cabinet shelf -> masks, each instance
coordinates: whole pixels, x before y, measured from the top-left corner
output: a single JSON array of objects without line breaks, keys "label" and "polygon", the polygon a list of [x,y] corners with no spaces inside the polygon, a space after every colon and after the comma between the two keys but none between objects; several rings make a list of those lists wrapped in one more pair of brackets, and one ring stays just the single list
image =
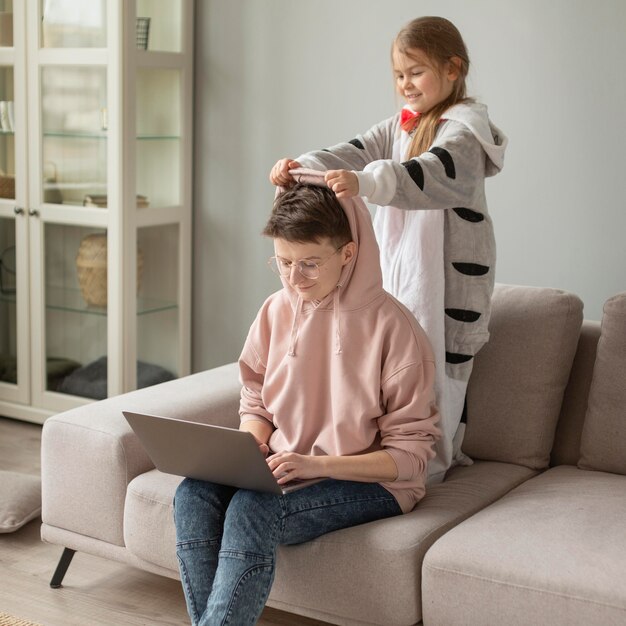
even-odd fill
[{"label": "cabinet shelf", "polygon": [[[46,308],[50,310],[55,310],[107,317],[107,312],[106,308],[89,305],[85,302],[79,289],[53,288],[47,288]],[[138,297],[137,302],[137,315],[144,315],[157,313],[167,311],[176,310],[177,306],[176,302],[159,299],[142,297]],[[0,292],[0,302],[3,302],[15,305],[16,301],[16,293]]]},{"label": "cabinet shelf", "polygon": [[[54,310],[107,317],[107,309],[103,307],[98,307],[86,304],[79,289],[53,288],[46,289],[46,308],[50,310]],[[140,297],[137,298],[137,315],[144,315],[177,309],[177,304],[174,302],[151,298]],[[1,296],[4,298],[10,299],[10,296]],[[14,302],[15,296],[12,296]]]},{"label": "cabinet shelf", "polygon": [[[96,132],[64,131],[47,131],[43,133],[43,137],[77,139],[83,139],[106,140],[108,136],[106,131]],[[143,134],[137,136],[136,139],[142,141],[151,141],[158,140],[173,141],[180,140],[181,136],[171,135],[153,135]],[[0,135],[13,135],[13,131],[0,131]]]},{"label": "cabinet shelf", "polygon": [[152,141],[157,140],[174,141],[182,139],[180,136],[170,135],[138,135],[136,140],[145,141]]},{"label": "cabinet shelf", "polygon": [[43,135],[44,137],[77,139],[86,139],[107,140],[107,132],[105,131],[44,131]]}]

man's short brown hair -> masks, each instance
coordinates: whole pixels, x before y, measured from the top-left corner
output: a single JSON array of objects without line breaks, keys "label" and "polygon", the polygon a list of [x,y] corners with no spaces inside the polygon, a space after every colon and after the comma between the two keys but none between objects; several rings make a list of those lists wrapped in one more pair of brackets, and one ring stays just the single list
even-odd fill
[{"label": "man's short brown hair", "polygon": [[280,194],[275,199],[272,212],[262,234],[272,238],[301,243],[320,242],[325,238],[330,239],[332,244],[338,247],[352,240],[352,234],[347,216],[333,191],[325,187],[301,183],[297,183]]}]

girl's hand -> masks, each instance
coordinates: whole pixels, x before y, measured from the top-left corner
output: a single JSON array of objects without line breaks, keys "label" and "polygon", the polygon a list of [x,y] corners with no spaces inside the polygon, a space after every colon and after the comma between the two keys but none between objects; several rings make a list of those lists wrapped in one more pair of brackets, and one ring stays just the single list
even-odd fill
[{"label": "girl's hand", "polygon": [[279,484],[284,484],[294,479],[305,479],[322,477],[321,470],[321,462],[324,457],[318,457],[307,455],[303,455],[291,452],[281,452],[272,455],[267,458],[267,462]]},{"label": "girl's hand", "polygon": [[295,182],[293,178],[289,173],[290,170],[299,168],[302,166],[298,162],[288,158],[283,158],[276,163],[272,169],[269,176],[271,183],[277,186],[289,186]]},{"label": "girl's hand", "polygon": [[359,195],[359,183],[358,178],[354,172],[346,170],[330,170],[325,175],[325,180],[328,186],[335,194],[337,198],[350,198]]}]

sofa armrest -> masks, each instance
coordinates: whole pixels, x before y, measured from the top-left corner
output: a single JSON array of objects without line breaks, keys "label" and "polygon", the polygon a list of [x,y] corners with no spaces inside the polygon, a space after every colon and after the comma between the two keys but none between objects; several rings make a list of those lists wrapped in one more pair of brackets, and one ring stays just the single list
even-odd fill
[{"label": "sofa armrest", "polygon": [[43,523],[118,545],[123,546],[123,518],[127,485],[132,479],[154,467],[137,438],[122,415],[121,410],[131,410],[226,426],[237,427],[240,389],[237,363],[231,364],[82,406],[51,417],[44,424],[42,436],[42,515]]}]

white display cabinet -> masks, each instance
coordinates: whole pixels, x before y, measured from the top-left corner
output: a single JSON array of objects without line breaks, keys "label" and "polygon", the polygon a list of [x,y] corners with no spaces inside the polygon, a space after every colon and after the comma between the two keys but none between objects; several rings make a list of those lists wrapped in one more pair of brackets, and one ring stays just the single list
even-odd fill
[{"label": "white display cabinet", "polygon": [[0,0],[0,414],[41,423],[49,415],[90,401],[188,374],[190,367],[193,0]]}]

